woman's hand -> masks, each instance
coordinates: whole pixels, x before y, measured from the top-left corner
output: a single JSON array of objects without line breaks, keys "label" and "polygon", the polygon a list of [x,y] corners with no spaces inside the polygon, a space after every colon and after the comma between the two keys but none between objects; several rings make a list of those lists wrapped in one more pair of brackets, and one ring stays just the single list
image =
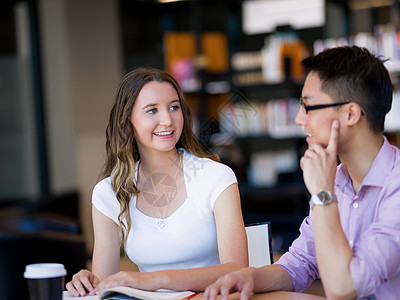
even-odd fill
[{"label": "woman's hand", "polygon": [[162,271],[152,272],[133,272],[121,271],[108,277],[101,281],[96,287],[90,294],[92,295],[99,294],[100,292],[109,288],[120,286],[124,286],[142,289],[143,290],[147,290],[154,291],[163,287],[162,280]]},{"label": "woman's hand", "polygon": [[69,295],[72,296],[76,297],[85,296],[93,291],[99,283],[100,281],[98,277],[91,272],[87,270],[82,270],[72,276],[72,281],[68,282],[66,285],[67,290]]}]

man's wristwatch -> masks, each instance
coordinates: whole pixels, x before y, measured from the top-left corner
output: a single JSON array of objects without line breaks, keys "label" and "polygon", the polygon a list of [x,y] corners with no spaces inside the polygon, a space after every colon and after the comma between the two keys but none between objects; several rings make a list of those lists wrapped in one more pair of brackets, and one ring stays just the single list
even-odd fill
[{"label": "man's wristwatch", "polygon": [[313,194],[310,200],[310,205],[311,209],[316,205],[325,206],[329,205],[331,203],[335,200],[331,192],[327,190],[322,190],[317,194]]}]

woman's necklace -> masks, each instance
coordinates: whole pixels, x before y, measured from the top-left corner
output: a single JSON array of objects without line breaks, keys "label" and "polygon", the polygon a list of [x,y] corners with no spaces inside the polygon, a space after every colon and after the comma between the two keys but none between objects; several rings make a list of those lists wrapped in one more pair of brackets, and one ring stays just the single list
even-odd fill
[{"label": "woman's necklace", "polygon": [[[139,168],[139,172],[144,181],[142,192],[144,199],[150,204],[157,209],[157,213],[160,220],[157,223],[159,229],[165,231],[168,227],[168,222],[164,219],[168,211],[170,204],[174,199],[177,194],[177,189],[176,180],[178,175],[181,168],[182,160],[182,154],[180,150],[178,150],[179,163],[178,164],[176,173],[173,179],[169,175],[160,173],[151,174],[150,176],[146,178],[142,170],[142,165],[140,164]],[[155,190],[156,186],[163,191],[160,196]],[[162,214],[161,215],[161,211],[164,206]]]}]

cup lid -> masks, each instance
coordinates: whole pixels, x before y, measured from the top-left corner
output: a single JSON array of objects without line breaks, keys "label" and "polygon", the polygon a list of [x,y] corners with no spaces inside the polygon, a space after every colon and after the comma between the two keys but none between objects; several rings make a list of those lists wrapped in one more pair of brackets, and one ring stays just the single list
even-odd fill
[{"label": "cup lid", "polygon": [[64,276],[67,274],[66,269],[65,269],[63,264],[57,263],[35,263],[37,264],[32,264],[26,265],[24,275],[25,278],[39,279],[42,278],[51,278]]}]

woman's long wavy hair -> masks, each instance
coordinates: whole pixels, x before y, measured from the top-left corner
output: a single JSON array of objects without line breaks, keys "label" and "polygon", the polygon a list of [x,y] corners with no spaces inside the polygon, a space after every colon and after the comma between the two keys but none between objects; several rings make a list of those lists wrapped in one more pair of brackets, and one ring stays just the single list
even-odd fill
[{"label": "woman's long wavy hair", "polygon": [[171,75],[164,71],[159,69],[147,67],[135,69],[124,76],[119,86],[115,101],[110,113],[108,125],[106,131],[106,161],[99,179],[103,179],[110,176],[112,188],[120,205],[120,211],[118,218],[120,226],[121,242],[121,249],[125,254],[126,241],[131,228],[131,219],[129,210],[129,206],[131,198],[139,193],[135,180],[135,164],[140,158],[140,154],[135,139],[133,126],[130,120],[133,107],[140,92],[144,85],[153,81],[170,83],[175,89],[178,95],[184,120],[183,129],[181,136],[176,145],[177,148],[183,148],[189,152],[199,157],[207,157],[219,162],[218,155],[207,155],[199,143],[192,129],[192,118],[190,108],[181,89],[176,81]]}]

